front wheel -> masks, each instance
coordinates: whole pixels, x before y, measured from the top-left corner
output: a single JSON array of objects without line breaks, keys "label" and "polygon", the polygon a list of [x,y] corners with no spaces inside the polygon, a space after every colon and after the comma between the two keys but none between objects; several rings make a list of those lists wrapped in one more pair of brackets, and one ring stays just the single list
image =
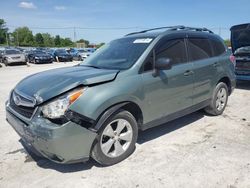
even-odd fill
[{"label": "front wheel", "polygon": [[135,148],[135,144],[137,140],[138,130],[137,123],[134,117],[130,112],[124,110],[120,110],[110,117],[104,124],[98,136],[95,144],[92,151],[92,157],[99,163],[103,165],[112,165],[117,163],[125,159],[133,152]]},{"label": "front wheel", "polygon": [[227,105],[228,97],[229,91],[228,93],[228,88],[226,84],[222,82],[218,83],[213,93],[213,98],[212,96],[211,104],[207,107],[205,109],[206,112],[211,115],[218,116],[216,115],[221,115],[225,109],[226,105]]}]

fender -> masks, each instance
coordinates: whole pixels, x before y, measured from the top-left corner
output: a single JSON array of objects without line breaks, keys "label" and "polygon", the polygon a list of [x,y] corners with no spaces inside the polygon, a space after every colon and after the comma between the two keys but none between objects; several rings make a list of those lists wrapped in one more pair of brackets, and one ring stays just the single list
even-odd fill
[{"label": "fender", "polygon": [[92,128],[89,129],[95,132],[98,132],[101,128],[106,120],[115,112],[120,108],[123,106],[124,106],[130,102],[123,102],[121,103],[120,103],[116,105],[113,106],[107,110],[101,115],[96,124],[94,124]]}]

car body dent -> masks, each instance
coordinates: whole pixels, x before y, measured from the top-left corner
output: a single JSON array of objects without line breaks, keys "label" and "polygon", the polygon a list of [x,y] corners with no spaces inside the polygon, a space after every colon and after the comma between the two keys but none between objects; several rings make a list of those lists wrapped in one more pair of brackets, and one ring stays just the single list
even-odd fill
[{"label": "car body dent", "polygon": [[[96,84],[100,82],[106,82],[114,80],[118,72],[117,70],[109,70],[97,69],[88,67],[80,66],[73,66],[75,67],[61,68],[52,70],[40,73],[35,74],[28,77],[19,82],[14,90],[20,91],[30,96],[43,98],[39,101],[38,101],[37,105],[70,90],[75,88],[79,86],[87,86],[92,84]],[[32,83],[36,83],[35,85]]]}]

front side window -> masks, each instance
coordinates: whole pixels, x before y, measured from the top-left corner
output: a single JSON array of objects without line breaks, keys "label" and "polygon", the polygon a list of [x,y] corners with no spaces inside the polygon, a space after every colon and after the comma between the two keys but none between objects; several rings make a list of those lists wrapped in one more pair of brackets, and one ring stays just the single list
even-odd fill
[{"label": "front side window", "polygon": [[188,45],[190,60],[193,61],[205,59],[209,58],[213,56],[212,51],[212,49],[208,39],[196,38],[190,38],[192,39],[188,39]]},{"label": "front side window", "polygon": [[[163,39],[157,46],[155,50],[155,59],[166,58],[170,59],[173,64],[173,65],[187,62],[187,57],[184,39],[165,40]],[[151,53],[147,59],[145,64],[144,67],[144,71],[148,71],[153,69],[153,53]]]}]

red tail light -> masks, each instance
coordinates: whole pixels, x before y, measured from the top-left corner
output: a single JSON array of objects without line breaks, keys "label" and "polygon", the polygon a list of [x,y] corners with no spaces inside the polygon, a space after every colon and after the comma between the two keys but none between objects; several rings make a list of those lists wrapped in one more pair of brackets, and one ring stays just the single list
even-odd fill
[{"label": "red tail light", "polygon": [[236,62],[236,59],[234,55],[230,55],[230,60],[235,66]]}]

